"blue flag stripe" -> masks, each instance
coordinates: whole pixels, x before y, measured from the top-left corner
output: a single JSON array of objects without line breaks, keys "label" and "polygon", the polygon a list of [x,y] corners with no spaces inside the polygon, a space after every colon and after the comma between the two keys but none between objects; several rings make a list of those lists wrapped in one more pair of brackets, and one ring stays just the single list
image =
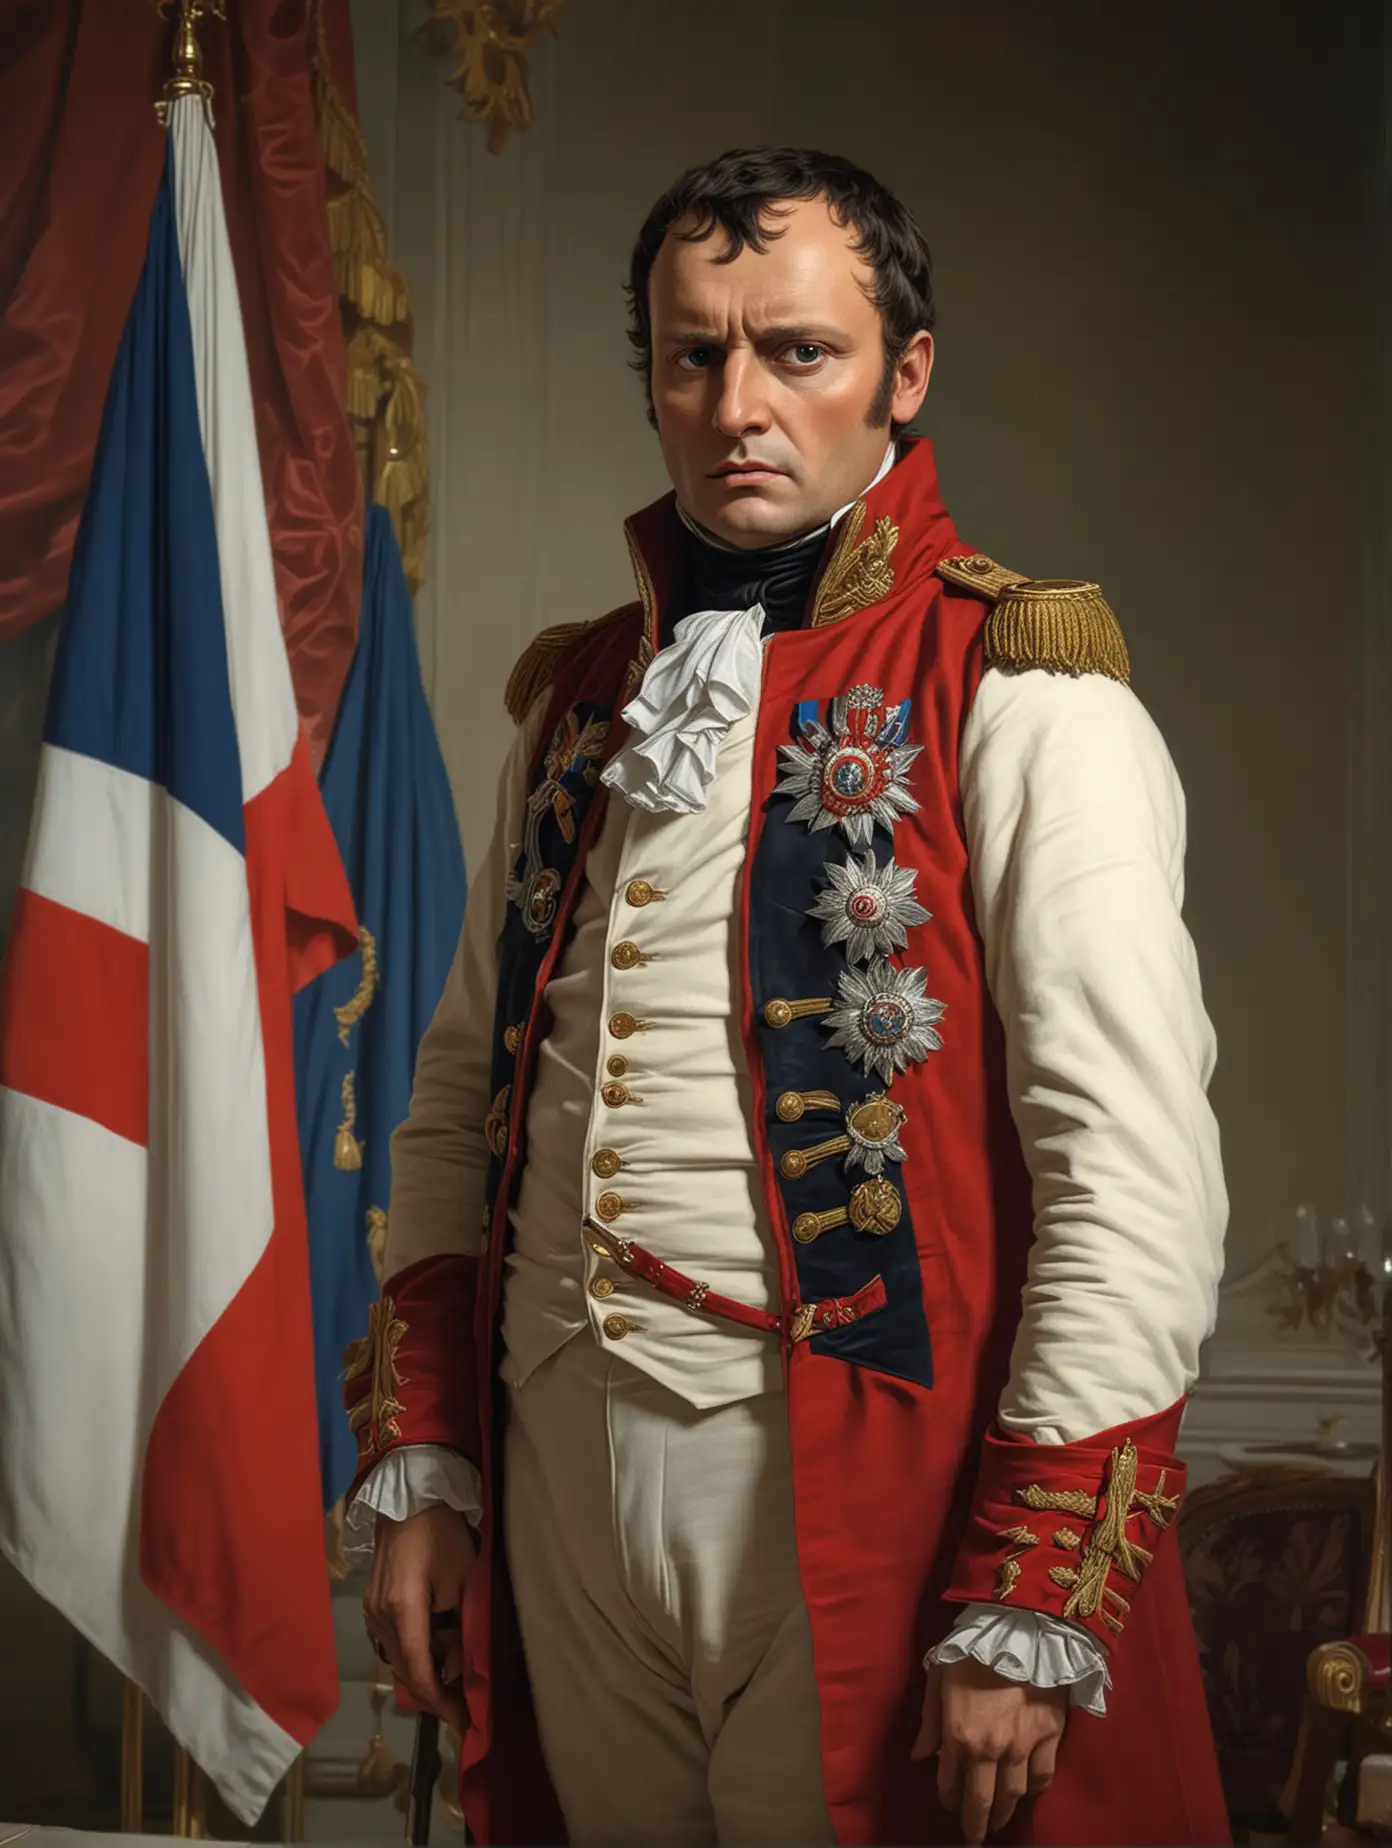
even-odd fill
[{"label": "blue flag stripe", "polygon": [[153,209],[148,254],[124,333],[106,402],[89,493],[74,551],[66,620],[55,665],[45,732],[47,741],[160,784],[243,854],[242,776],[232,705],[212,499],[198,420],[192,338],[173,212],[169,161]]}]

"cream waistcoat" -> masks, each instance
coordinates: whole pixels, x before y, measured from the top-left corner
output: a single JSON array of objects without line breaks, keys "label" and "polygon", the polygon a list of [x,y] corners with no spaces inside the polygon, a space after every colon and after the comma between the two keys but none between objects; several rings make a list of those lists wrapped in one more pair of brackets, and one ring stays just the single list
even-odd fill
[{"label": "cream waistcoat", "polygon": [[570,942],[545,995],[553,1023],[542,1045],[527,1115],[527,1159],[512,1216],[514,1240],[506,1268],[503,1377],[517,1387],[559,1346],[583,1330],[698,1408],[727,1403],[780,1385],[779,1347],[773,1337],[693,1314],[597,1257],[582,1237],[581,1219],[588,1214],[722,1293],[764,1308],[777,1298],[776,1262],[765,1216],[751,1136],[752,1092],[738,1027],[738,884],[745,857],[755,719],[737,719],[720,749],[706,807],[693,814],[647,813],[614,794],[588,861]]}]

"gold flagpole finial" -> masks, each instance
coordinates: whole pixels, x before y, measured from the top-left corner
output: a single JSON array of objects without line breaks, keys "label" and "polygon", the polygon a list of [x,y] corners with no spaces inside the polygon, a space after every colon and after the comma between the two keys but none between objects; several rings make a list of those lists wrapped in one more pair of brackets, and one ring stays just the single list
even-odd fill
[{"label": "gold flagpole finial", "polygon": [[175,16],[171,73],[164,86],[162,99],[153,106],[162,126],[167,127],[171,105],[179,96],[194,95],[202,97],[206,106],[211,107],[212,87],[202,75],[203,57],[197,34],[197,26],[205,13],[225,22],[224,0],[155,0],[157,9],[163,17]]}]

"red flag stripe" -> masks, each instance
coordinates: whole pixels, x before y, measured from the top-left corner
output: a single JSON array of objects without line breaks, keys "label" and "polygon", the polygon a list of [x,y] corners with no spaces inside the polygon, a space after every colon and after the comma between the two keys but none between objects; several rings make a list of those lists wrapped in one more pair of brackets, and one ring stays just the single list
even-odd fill
[{"label": "red flag stripe", "polygon": [[146,1147],[148,1136],[148,948],[144,943],[84,914],[23,889],[18,893],[9,945],[0,970],[0,1084],[93,1121],[132,1142]]}]

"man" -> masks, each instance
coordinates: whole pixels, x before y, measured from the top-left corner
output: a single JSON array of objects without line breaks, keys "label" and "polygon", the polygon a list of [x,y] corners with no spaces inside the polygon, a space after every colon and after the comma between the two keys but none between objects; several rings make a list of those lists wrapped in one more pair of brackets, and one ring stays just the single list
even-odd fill
[{"label": "man", "polygon": [[[1095,585],[1030,583],[959,540],[940,499],[930,446],[904,434],[929,388],[934,318],[928,253],[910,214],[867,173],[821,153],[736,151],[684,176],[651,212],[632,259],[633,340],[674,492],[628,524],[641,602],[538,638],[508,688],[520,733],[502,778],[498,826],[396,1143],[384,1300],[347,1381],[363,1461],[353,1523],[377,1528],[366,1620],[380,1652],[417,1699],[461,1729],[465,1815],[481,1841],[677,1843],[1057,1842],[1212,1842],[1227,1839],[1175,1541],[1178,1418],[1213,1314],[1226,1206],[1206,1087],[1214,1051],[1181,909],[1183,800],[1163,743],[1130,690],[1123,638]],[[462,1695],[430,1639],[462,1607]]]}]

